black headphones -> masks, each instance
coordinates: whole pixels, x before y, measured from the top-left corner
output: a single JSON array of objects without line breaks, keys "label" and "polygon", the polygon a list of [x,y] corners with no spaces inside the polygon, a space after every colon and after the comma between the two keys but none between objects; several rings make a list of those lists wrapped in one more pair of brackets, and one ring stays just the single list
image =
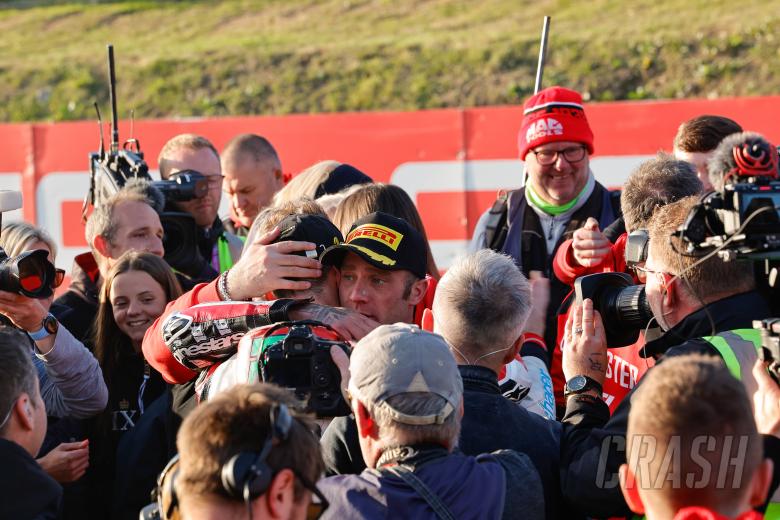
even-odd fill
[{"label": "black headphones", "polygon": [[250,502],[266,492],[275,474],[274,470],[267,465],[266,460],[273,446],[274,441],[283,442],[287,440],[292,426],[293,419],[288,408],[285,404],[276,404],[271,408],[270,419],[270,428],[266,439],[260,452],[241,452],[232,457],[221,467],[221,480],[224,490],[230,497],[244,501],[250,510]]}]

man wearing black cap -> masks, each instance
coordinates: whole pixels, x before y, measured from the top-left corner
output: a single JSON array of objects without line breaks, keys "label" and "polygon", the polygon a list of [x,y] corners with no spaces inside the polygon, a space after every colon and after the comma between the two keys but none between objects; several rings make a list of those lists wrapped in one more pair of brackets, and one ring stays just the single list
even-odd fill
[{"label": "man wearing black cap", "polygon": [[[147,361],[171,383],[182,383],[192,380],[198,372],[235,353],[237,342],[247,329],[289,319],[316,319],[332,326],[347,339],[361,337],[377,326],[376,322],[356,312],[334,307],[338,302],[335,284],[337,277],[335,270],[321,268],[317,258],[326,248],[341,241],[341,235],[337,228],[324,217],[317,215],[291,215],[282,221],[275,230],[250,244],[234,267],[209,284],[201,284],[171,303],[146,333],[142,349]],[[255,299],[272,299],[280,296],[288,297],[271,301],[249,301]],[[292,308],[298,311],[297,315],[290,315]],[[307,314],[303,316],[302,307],[307,307]]]},{"label": "man wearing black cap", "polygon": [[363,217],[353,224],[345,242],[328,248],[319,258],[325,267],[331,265],[340,268],[339,297],[342,306],[353,309],[382,324],[390,324],[398,322],[413,323],[415,306],[423,299],[427,290],[425,244],[423,236],[405,221],[382,212],[376,212]]}]

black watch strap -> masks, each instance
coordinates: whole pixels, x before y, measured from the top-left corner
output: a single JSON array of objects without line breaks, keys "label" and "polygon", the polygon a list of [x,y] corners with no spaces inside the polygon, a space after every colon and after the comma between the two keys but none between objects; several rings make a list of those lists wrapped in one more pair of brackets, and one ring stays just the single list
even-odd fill
[{"label": "black watch strap", "polygon": [[[578,375],[568,380],[565,385],[564,390],[564,396],[567,397],[571,395],[576,395],[581,394],[590,390],[596,390],[600,396],[603,392],[603,386],[595,380],[585,375]],[[585,379],[585,385],[573,390],[569,384],[580,378]]]}]

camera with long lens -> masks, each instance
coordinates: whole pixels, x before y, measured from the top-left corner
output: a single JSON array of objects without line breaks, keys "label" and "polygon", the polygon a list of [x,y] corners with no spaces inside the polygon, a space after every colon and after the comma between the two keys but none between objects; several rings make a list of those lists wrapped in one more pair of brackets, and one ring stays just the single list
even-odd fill
[{"label": "camera with long lens", "polygon": [[753,328],[761,331],[761,341],[762,345],[759,354],[760,359],[767,363],[769,372],[776,383],[780,384],[780,318],[769,318],[762,320],[757,320],[753,321]]},{"label": "camera with long lens", "polygon": [[[239,344],[239,357],[249,361],[245,368],[247,382],[264,381],[292,390],[298,399],[306,404],[306,410],[323,418],[349,415],[350,409],[341,392],[341,375],[330,354],[331,347],[336,346],[349,355],[350,348],[340,335],[327,325],[314,321],[298,321],[281,323],[251,330],[243,336]],[[247,350],[247,355],[241,356]]]},{"label": "camera with long lens", "polygon": [[[173,179],[154,181],[150,175],[138,140],[133,138],[126,141],[120,150],[119,143],[115,90],[115,81],[113,47],[109,44],[108,51],[109,85],[112,119],[111,139],[109,149],[105,150],[100,113],[98,109],[98,118],[101,130],[99,151],[90,153],[90,188],[85,199],[82,214],[85,219],[89,205],[98,207],[118,191],[132,178],[145,179],[162,192],[167,202],[181,202],[203,197],[208,191],[208,181],[202,174],[190,170],[178,173]],[[189,213],[163,210],[159,214],[164,233],[165,259],[174,269],[191,277],[195,277],[202,272],[208,262],[199,251],[198,244],[197,226],[194,219]]]},{"label": "camera with long lens", "polygon": [[[48,251],[42,250],[26,251],[15,257],[11,258],[0,247],[0,290],[20,294],[27,297],[40,299],[50,297],[58,284],[58,277],[54,266],[48,259]],[[0,227],[2,227],[2,213],[22,208],[21,192],[1,190],[0,195]]]},{"label": "camera with long lens", "polygon": [[612,272],[588,275],[576,279],[574,286],[577,304],[582,304],[583,300],[589,298],[594,302],[594,309],[600,313],[605,330],[607,344],[611,347],[621,347],[631,345],[637,341],[640,331],[647,327],[653,317],[652,311],[647,300],[644,285],[635,285],[633,278],[625,273],[617,273]]}]

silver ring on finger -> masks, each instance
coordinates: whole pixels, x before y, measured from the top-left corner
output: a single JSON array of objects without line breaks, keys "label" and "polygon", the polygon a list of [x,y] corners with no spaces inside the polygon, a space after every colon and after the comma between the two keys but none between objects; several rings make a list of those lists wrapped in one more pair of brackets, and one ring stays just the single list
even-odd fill
[{"label": "silver ring on finger", "polygon": [[583,330],[581,327],[578,327],[573,329],[573,333],[576,335],[582,334]]}]

